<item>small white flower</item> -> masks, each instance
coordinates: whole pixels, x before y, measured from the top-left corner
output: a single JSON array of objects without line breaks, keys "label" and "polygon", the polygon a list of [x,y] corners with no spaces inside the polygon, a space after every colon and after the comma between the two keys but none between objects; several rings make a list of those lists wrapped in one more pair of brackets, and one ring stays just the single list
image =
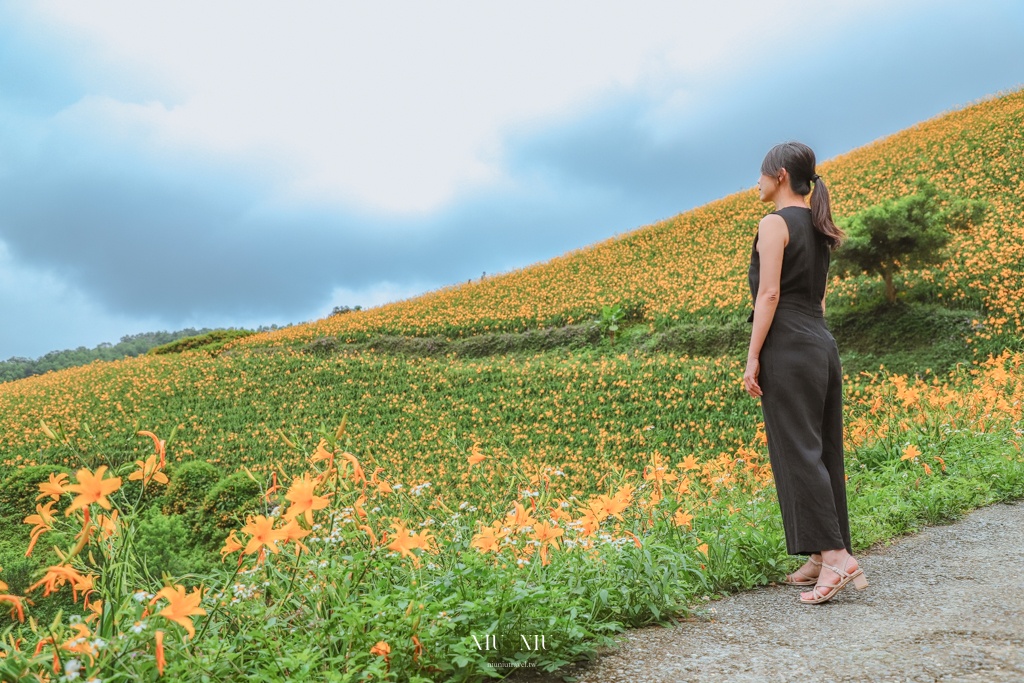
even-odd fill
[{"label": "small white flower", "polygon": [[65,674],[68,680],[73,680],[79,676],[79,671],[81,670],[82,666],[81,662],[76,659],[69,659],[65,664]]}]

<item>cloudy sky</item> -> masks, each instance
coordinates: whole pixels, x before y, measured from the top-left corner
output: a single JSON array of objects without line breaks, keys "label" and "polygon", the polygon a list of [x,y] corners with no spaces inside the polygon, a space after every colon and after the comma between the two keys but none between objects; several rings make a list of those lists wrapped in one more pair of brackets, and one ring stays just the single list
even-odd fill
[{"label": "cloudy sky", "polygon": [[821,161],[992,94],[1024,86],[1024,2],[914,0],[650,2],[484,2],[186,1],[0,2],[0,359],[109,342],[140,331],[298,322],[324,316],[336,305],[376,305],[468,279],[518,268],[650,223],[753,185],[764,151],[777,142],[796,138],[814,147]]}]

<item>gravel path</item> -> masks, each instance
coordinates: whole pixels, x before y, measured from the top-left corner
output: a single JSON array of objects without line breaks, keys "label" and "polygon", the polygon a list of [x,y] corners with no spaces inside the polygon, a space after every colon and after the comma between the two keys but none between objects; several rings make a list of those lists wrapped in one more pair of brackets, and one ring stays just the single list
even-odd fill
[{"label": "gravel path", "polygon": [[581,683],[640,683],[806,681],[949,681],[1024,682],[1024,500],[1011,504],[996,504],[970,512],[953,524],[927,527],[915,534],[855,554],[870,584],[866,590],[856,591],[850,583],[831,601],[820,605],[801,605],[796,601],[802,588],[773,584],[710,602],[707,613],[675,626],[638,629],[627,633],[619,647],[604,652],[594,661],[565,668],[557,676],[525,675],[514,680],[556,683],[573,676]]}]

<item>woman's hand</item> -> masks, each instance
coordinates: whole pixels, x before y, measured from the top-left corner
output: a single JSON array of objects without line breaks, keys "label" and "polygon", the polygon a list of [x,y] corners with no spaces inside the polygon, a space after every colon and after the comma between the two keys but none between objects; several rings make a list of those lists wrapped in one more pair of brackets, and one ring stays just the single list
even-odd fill
[{"label": "woman's hand", "polygon": [[760,366],[758,358],[748,358],[743,378],[744,383],[744,387],[748,394],[753,397],[760,397],[763,393],[759,385],[758,380]]}]

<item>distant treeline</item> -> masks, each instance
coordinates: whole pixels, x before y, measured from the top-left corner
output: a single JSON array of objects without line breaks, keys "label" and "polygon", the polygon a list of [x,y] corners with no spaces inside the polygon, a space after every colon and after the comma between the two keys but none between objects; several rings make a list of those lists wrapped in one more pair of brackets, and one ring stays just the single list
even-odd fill
[{"label": "distant treeline", "polygon": [[173,342],[180,339],[209,333],[213,331],[209,328],[188,328],[173,332],[159,331],[123,336],[118,344],[102,343],[91,349],[81,346],[73,350],[52,351],[34,360],[20,357],[13,357],[5,361],[0,361],[0,382],[6,382],[44,373],[50,371],[85,365],[96,360],[110,361],[144,354],[152,348]]}]

